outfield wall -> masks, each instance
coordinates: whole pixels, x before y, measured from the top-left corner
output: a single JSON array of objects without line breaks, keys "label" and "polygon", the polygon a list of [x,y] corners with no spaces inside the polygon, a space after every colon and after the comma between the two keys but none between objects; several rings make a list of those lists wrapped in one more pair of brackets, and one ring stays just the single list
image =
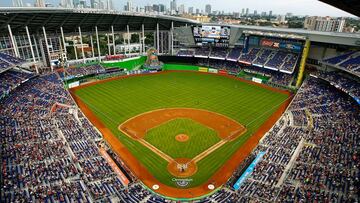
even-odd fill
[{"label": "outfield wall", "polygon": [[121,61],[115,62],[105,62],[101,63],[102,66],[106,68],[125,68],[128,70],[132,70],[136,68],[141,67],[145,62],[147,57],[145,56],[139,56],[141,57],[136,57],[128,59],[125,59]]},{"label": "outfield wall", "polygon": [[190,65],[186,65],[172,64],[164,64],[163,69],[164,70],[182,70],[193,71],[197,71],[199,70],[199,66]]}]

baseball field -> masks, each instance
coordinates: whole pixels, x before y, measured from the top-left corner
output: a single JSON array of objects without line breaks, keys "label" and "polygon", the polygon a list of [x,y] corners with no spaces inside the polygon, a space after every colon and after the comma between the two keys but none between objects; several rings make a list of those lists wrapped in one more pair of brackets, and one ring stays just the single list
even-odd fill
[{"label": "baseball field", "polygon": [[[197,187],[211,180],[220,168],[226,168],[227,161],[240,149],[248,147],[247,142],[259,129],[284,103],[288,102],[289,94],[235,79],[214,74],[204,74],[196,72],[187,72],[169,71],[164,73],[121,78],[74,89],[72,93],[82,104],[87,107],[100,123],[113,134],[126,151],[130,153],[128,157],[133,157],[139,162],[133,166],[139,168],[152,176],[149,180],[156,180],[158,184],[171,187],[178,188],[174,178],[185,177],[191,181],[184,187],[189,188]],[[186,175],[176,174],[176,170],[185,170],[179,166],[179,162],[186,164],[185,169],[193,170]],[[125,161],[129,160],[126,154],[119,154]],[[141,171],[134,169],[135,173],[141,177]],[[132,163],[126,163],[131,168]]]}]

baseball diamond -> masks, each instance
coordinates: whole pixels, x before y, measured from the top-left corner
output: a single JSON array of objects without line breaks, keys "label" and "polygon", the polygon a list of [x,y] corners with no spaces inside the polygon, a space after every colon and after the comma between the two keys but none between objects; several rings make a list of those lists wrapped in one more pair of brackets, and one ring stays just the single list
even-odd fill
[{"label": "baseball diamond", "polygon": [[[175,196],[174,191],[188,191],[200,194],[208,193],[207,184],[211,183],[218,187],[224,183],[231,173],[256,144],[264,130],[268,129],[277,119],[288,103],[290,93],[228,76],[182,71],[166,71],[161,73],[133,76],[124,76],[86,85],[70,90],[79,106],[91,121],[97,127],[119,155],[129,154],[121,157],[143,183],[149,187],[155,184],[159,186],[158,193]],[[181,178],[192,179],[189,183],[179,186],[173,178]],[[181,134],[187,136],[188,140],[184,143],[177,141],[176,136]],[[183,194],[179,197],[188,196]]]}]

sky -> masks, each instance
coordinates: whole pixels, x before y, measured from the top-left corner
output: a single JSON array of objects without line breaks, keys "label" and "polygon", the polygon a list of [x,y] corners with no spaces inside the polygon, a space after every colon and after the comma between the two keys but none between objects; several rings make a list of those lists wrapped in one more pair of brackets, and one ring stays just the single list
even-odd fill
[{"label": "sky", "polygon": [[[268,11],[272,10],[274,14],[286,14],[288,11],[296,15],[306,15],[329,16],[338,17],[342,16],[349,17],[355,17],[348,13],[326,4],[316,0],[247,0],[196,0],[198,1],[190,0],[177,0],[177,6],[184,4],[186,8],[190,7],[199,8],[200,10],[204,10],[206,4],[212,4],[212,10],[218,10],[228,12],[241,12],[241,8],[249,8],[251,14],[255,9],[259,14],[263,11],[270,12]],[[142,6],[156,4],[160,3],[165,5],[168,9],[170,5],[170,0],[132,0],[134,6]],[[116,9],[121,10],[125,4],[127,0],[113,0]],[[12,6],[12,0],[0,0],[0,7],[8,6]],[[54,5],[58,5],[61,0],[45,0],[46,3],[50,3]],[[24,3],[31,3],[35,2],[35,0],[23,0]],[[87,0],[88,4],[91,1]]]}]

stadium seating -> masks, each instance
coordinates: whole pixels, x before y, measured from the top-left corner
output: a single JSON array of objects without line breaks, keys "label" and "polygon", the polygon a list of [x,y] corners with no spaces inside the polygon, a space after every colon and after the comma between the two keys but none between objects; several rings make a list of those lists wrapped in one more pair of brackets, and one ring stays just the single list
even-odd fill
[{"label": "stadium seating", "polygon": [[335,65],[340,63],[342,62],[350,56],[356,52],[348,52],[348,53],[340,55],[335,57],[330,57],[332,58],[325,59],[325,62]]},{"label": "stadium seating", "polygon": [[260,53],[259,52],[259,56],[253,61],[253,64],[257,64],[262,65],[266,63],[269,58],[271,53],[272,53],[272,50],[264,49],[262,49]]},{"label": "stadium seating", "polygon": [[275,55],[265,64],[265,66],[274,68],[279,69],[280,69],[280,68],[284,63],[286,56],[287,58],[287,53],[283,51],[277,51]]},{"label": "stadium seating", "polygon": [[360,84],[358,81],[354,80],[342,75],[341,73],[333,71],[334,72],[319,72],[315,74],[316,76],[325,80],[333,84],[338,87],[345,92],[350,95],[357,98],[360,98]]},{"label": "stadium seating", "polygon": [[101,73],[105,72],[105,69],[99,64],[95,64],[93,65],[88,65],[80,67],[73,67],[65,69],[67,78],[81,77],[84,76],[88,75]]},{"label": "stadium seating", "polygon": [[228,54],[228,49],[222,48],[217,48],[216,47],[212,48],[212,49],[209,57],[212,58],[225,59]]},{"label": "stadium seating", "polygon": [[[303,201],[310,202],[353,202],[358,198],[358,189],[359,180],[355,178],[359,172],[359,163],[356,148],[347,148],[358,142],[358,134],[360,133],[359,110],[351,98],[341,96],[336,90],[316,79],[310,78],[303,85],[286,114],[277,123],[254,151],[254,155],[260,151],[266,151],[265,157],[256,166],[254,171],[241,187],[237,193],[250,199],[255,202],[259,201],[282,202],[299,202]],[[295,155],[294,166],[290,161]],[[290,171],[284,170],[290,165]],[[306,116],[306,110],[311,117]]]},{"label": "stadium seating", "polygon": [[11,70],[1,73],[0,74],[0,99],[2,98],[4,94],[7,94],[13,89],[20,85],[20,83],[21,83],[33,76],[34,74],[21,71]]},{"label": "stadium seating", "polygon": [[329,58],[324,60],[325,63],[331,64],[355,73],[356,74],[360,74],[360,52],[358,52],[352,51],[338,56]]},{"label": "stadium seating", "polygon": [[360,73],[360,51],[357,56],[350,57],[350,58],[340,64],[340,66],[345,68],[345,69],[359,73]]},{"label": "stadium seating", "polygon": [[197,48],[195,49],[195,53],[194,55],[198,57],[203,57],[207,58],[209,56],[210,52],[210,47],[200,47],[202,48]]},{"label": "stadium seating", "polygon": [[252,48],[247,52],[249,53],[244,53],[241,55],[239,60],[245,62],[250,63],[254,62],[252,61],[257,58],[257,54],[260,52],[260,48]]},{"label": "stadium seating", "polygon": [[[99,147],[104,147],[128,177],[134,177],[117,155],[108,148],[102,138],[81,112],[76,110],[76,116],[67,108],[52,108],[55,102],[71,106],[75,105],[56,72],[35,77],[31,74],[11,70],[0,74],[4,85],[14,84],[19,86],[12,90],[9,95],[0,101],[0,125],[2,152],[3,202],[111,202],[165,202],[169,201],[150,192],[137,182],[132,181],[129,186],[125,186],[99,152]],[[353,100],[319,79],[309,78],[304,83],[286,112],[267,134],[234,174],[225,187],[209,196],[193,202],[285,202],[354,202],[358,199],[359,181],[356,177],[359,172],[358,148],[360,129],[360,115],[358,106]],[[325,79],[358,96],[359,83],[336,72],[317,72],[318,77]],[[244,168],[259,151],[267,151],[256,167],[237,192],[232,189],[233,182],[241,175]],[[203,63],[215,68],[236,72],[243,70],[237,62],[223,60],[203,59],[199,63]],[[290,75],[257,67],[248,67],[255,71],[271,76],[271,81],[288,84]],[[80,69],[80,74],[97,71],[102,68],[87,66],[89,70]],[[25,84],[20,82],[25,78],[30,78]]]},{"label": "stadium seating", "polygon": [[284,64],[280,67],[280,71],[281,70],[291,73],[293,72],[297,63],[297,62],[299,59],[300,58],[299,55],[291,53],[288,53],[285,59],[285,60]]},{"label": "stadium seating", "polygon": [[15,57],[6,53],[0,52],[0,68],[4,68],[14,65],[18,65],[25,62],[26,61],[20,58]]},{"label": "stadium seating", "polygon": [[192,57],[194,54],[195,53],[194,50],[186,49],[182,49],[178,51],[177,56],[181,56]]},{"label": "stadium seating", "polygon": [[232,48],[229,53],[227,57],[228,60],[232,60],[237,61],[239,58],[242,52],[242,49],[244,48],[240,47],[235,47],[237,48]]}]

